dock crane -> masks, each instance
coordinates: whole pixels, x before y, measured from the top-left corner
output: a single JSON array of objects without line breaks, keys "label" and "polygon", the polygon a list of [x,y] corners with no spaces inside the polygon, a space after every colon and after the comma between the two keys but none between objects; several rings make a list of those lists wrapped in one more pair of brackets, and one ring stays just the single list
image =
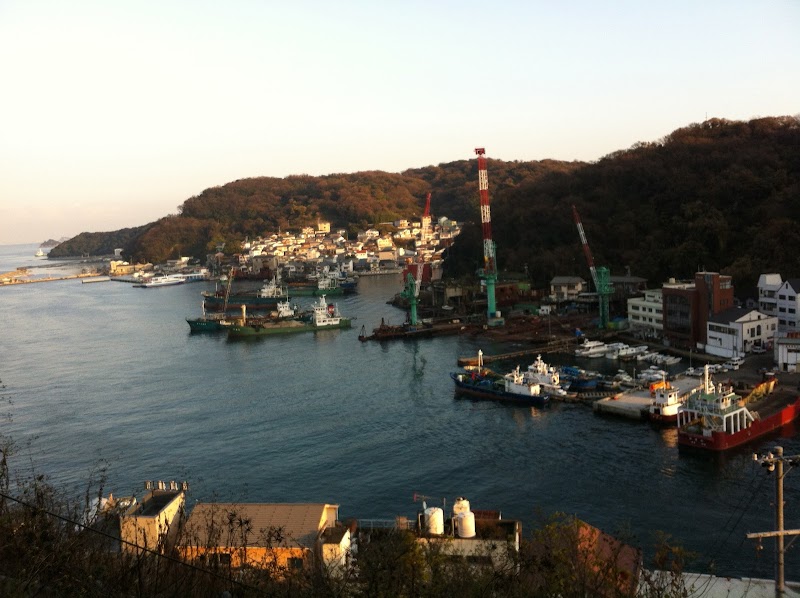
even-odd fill
[{"label": "dock crane", "polygon": [[406,279],[404,289],[399,295],[409,302],[410,307],[409,322],[411,326],[416,326],[418,322],[417,311],[418,298],[422,282],[422,278],[424,266],[421,255],[414,266],[415,274],[408,273]]},{"label": "dock crane", "polygon": [[485,281],[487,298],[487,318],[489,326],[498,326],[503,325],[503,319],[497,316],[496,307],[495,287],[497,279],[496,258],[496,248],[492,239],[487,167],[484,148],[476,148],[475,152],[478,157],[478,171],[481,219],[483,238],[484,262],[484,268],[479,271],[479,276]]},{"label": "dock crane", "polygon": [[604,267],[595,268],[593,257],[587,241],[581,220],[576,207],[572,205],[573,218],[577,227],[584,252],[590,271],[595,288],[598,295],[600,316],[600,328],[604,329],[608,327],[609,319],[609,299],[613,292],[613,287],[610,281],[610,273],[608,269]]}]

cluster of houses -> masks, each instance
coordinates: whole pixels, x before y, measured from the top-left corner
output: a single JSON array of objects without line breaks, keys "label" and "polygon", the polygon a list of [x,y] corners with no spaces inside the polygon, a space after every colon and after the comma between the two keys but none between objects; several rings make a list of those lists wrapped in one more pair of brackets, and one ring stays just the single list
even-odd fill
[{"label": "cluster of houses", "polygon": [[[344,522],[339,519],[339,505],[326,503],[198,503],[186,514],[187,483],[145,482],[147,491],[140,503],[135,497],[116,498],[112,495],[102,501],[90,525],[119,540],[119,550],[132,555],[176,553],[183,561],[203,567],[215,567],[265,569],[278,575],[297,570],[316,568],[328,575],[341,577],[358,570],[359,545],[379,541],[389,531],[409,532],[422,549],[430,549],[451,559],[463,559],[472,566],[486,567],[496,571],[509,571],[517,567],[523,528],[518,520],[504,519],[499,511],[473,510],[467,498],[457,498],[452,505],[451,514],[446,515],[443,507],[429,507],[423,502],[415,520],[400,516],[388,520],[352,519]],[[575,520],[574,550],[584,556],[591,567],[616,567],[620,572],[620,590],[627,594],[636,587],[641,572],[642,560],[641,551],[627,545],[583,522]]]},{"label": "cluster of houses", "polygon": [[[331,230],[330,222],[319,222],[316,227],[305,227],[299,233],[283,232],[245,242],[242,253],[237,256],[240,266],[256,272],[267,270],[276,271],[282,268],[290,273],[310,266],[321,265],[337,266],[342,271],[363,273],[395,270],[411,262],[422,262],[440,267],[444,250],[449,247],[461,230],[458,223],[443,217],[433,222],[430,216],[424,216],[419,222],[400,220],[384,224],[391,225],[391,232],[381,232],[376,229],[369,229],[358,233],[355,239],[349,239],[345,230]],[[226,257],[219,253],[209,258],[210,265],[219,264]]]},{"label": "cluster of houses", "polygon": [[[612,278],[616,292],[627,299],[627,327],[633,333],[645,338],[658,339],[666,345],[687,350],[692,350],[723,358],[739,357],[751,353],[772,352],[780,370],[791,372],[797,371],[800,360],[800,279],[784,279],[777,273],[761,274],[757,286],[757,296],[743,301],[736,299],[731,277],[714,272],[698,271],[691,281],[668,280],[659,289],[645,289],[645,279],[629,276]],[[592,300],[585,281],[578,277],[558,277],[551,280],[550,296],[558,302]]]}]

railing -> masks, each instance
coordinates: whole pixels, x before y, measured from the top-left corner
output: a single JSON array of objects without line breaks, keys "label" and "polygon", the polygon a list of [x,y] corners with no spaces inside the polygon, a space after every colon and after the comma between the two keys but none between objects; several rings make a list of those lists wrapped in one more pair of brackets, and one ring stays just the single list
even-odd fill
[{"label": "railing", "polygon": [[389,529],[412,530],[416,529],[416,522],[406,519],[358,519],[358,525],[359,529]]}]

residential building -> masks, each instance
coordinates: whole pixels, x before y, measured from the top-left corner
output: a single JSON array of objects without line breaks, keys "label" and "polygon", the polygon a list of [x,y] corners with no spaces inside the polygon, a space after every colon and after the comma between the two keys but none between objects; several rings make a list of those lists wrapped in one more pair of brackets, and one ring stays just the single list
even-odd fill
[{"label": "residential building", "polygon": [[139,553],[145,551],[153,551],[166,552],[176,538],[184,515],[186,484],[179,486],[174,482],[170,482],[168,489],[163,481],[146,483],[148,491],[140,504],[132,498],[130,507],[120,516],[120,531],[121,547],[124,552]]},{"label": "residential building", "polygon": [[347,565],[351,536],[350,530],[338,523],[338,505],[329,504],[267,503],[197,503],[188,519],[179,551],[183,559],[201,562],[216,561],[236,569],[244,567],[270,568],[279,572],[316,565],[341,570]]},{"label": "residential building", "polygon": [[673,279],[662,286],[663,306],[663,336],[665,343],[687,348],[702,348],[706,343],[707,323],[710,316],[734,307],[734,290],[731,277],[714,272],[695,272],[694,282],[677,282]]},{"label": "residential building", "polygon": [[765,347],[771,344],[778,325],[778,317],[763,314],[758,311],[745,308],[732,308],[709,316],[707,324],[706,342],[703,350],[708,354],[727,358],[741,356],[751,351],[754,346]]},{"label": "residential building", "polygon": [[785,336],[792,332],[800,331],[800,320],[798,316],[800,312],[800,279],[790,279],[783,281],[776,294],[776,303],[779,331],[781,336]]},{"label": "residential building", "polygon": [[758,293],[759,311],[768,315],[778,315],[777,304],[777,297],[779,288],[783,285],[783,281],[780,274],[770,273],[772,274],[761,274],[757,283]]},{"label": "residential building", "polygon": [[650,289],[644,291],[643,296],[632,297],[627,300],[627,314],[631,331],[634,332],[639,332],[646,337],[659,338],[663,335],[663,300],[662,289]]},{"label": "residential building", "polygon": [[556,276],[550,282],[550,295],[553,300],[557,302],[570,301],[575,301],[581,293],[588,291],[587,282],[580,277],[570,276]]}]

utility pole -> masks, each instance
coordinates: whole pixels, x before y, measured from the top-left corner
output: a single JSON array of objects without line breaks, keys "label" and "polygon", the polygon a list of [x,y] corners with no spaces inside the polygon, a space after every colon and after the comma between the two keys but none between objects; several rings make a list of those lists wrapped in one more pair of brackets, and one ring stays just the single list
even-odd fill
[{"label": "utility pole", "polygon": [[[784,457],[782,447],[776,446],[773,451],[762,457],[757,454],[753,454],[753,460],[766,468],[769,473],[775,471],[776,475],[775,495],[775,518],[776,530],[771,532],[750,533],[745,536],[749,539],[758,539],[766,537],[776,537],[776,567],[775,588],[776,598],[782,598],[785,590],[785,551],[800,535],[800,529],[784,530],[784,507],[783,478],[792,468],[800,465],[800,455]],[[786,547],[784,541],[785,536],[794,536],[790,541]],[[784,463],[788,464],[788,469],[784,472]]]}]

